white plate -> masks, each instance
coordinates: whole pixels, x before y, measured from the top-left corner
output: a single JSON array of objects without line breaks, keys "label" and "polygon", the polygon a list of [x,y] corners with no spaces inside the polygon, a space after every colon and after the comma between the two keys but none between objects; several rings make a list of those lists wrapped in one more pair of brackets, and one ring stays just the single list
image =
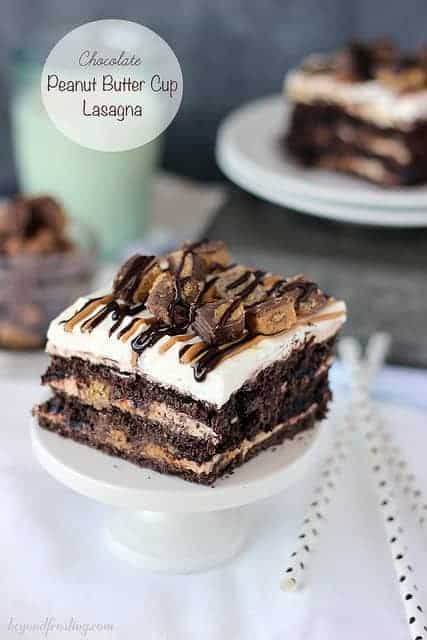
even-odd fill
[{"label": "white plate", "polygon": [[31,433],[34,450],[40,462],[51,475],[74,490],[87,496],[115,506],[172,513],[205,512],[241,506],[273,495],[281,491],[301,477],[309,468],[318,452],[315,445],[319,443],[319,438],[338,412],[335,406],[329,417],[313,429],[302,433],[291,440],[287,440],[281,445],[267,450],[216,482],[214,488],[185,481],[177,477],[159,473],[138,466],[40,428],[33,418]]},{"label": "white plate", "polygon": [[[307,199],[306,211],[310,213],[315,201],[323,210],[327,204],[335,205],[336,211],[327,217],[353,222],[371,222],[371,212],[376,210],[375,223],[396,226],[427,226],[427,187],[382,188],[358,179],[332,172],[300,167],[288,156],[280,140],[286,128],[288,112],[282,96],[274,96],[259,100],[243,107],[229,115],[219,128],[217,139],[216,154],[218,165],[229,178],[247,190],[263,198],[285,206],[292,206],[295,199]],[[366,214],[355,215],[360,208],[366,208]]]},{"label": "white plate", "polygon": [[[382,209],[344,205],[331,202],[331,203],[302,196],[301,197],[291,194],[287,194],[286,199],[286,206],[301,212],[308,213],[320,217],[359,224],[398,228],[419,227],[427,227],[427,212],[423,210],[416,210]],[[284,205],[280,194],[276,194],[271,192],[269,200],[275,204]]]}]

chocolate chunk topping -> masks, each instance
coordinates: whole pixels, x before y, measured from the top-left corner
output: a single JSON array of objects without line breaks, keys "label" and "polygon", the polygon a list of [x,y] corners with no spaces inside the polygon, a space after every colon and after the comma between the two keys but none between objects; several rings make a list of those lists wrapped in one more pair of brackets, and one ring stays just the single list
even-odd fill
[{"label": "chocolate chunk topping", "polygon": [[226,245],[221,241],[211,241],[203,240],[195,246],[193,246],[193,251],[202,262],[204,270],[209,273],[213,271],[227,267],[230,263],[230,256]]},{"label": "chocolate chunk topping", "polygon": [[397,93],[406,93],[419,91],[427,88],[427,66],[422,60],[414,56],[402,56],[391,63],[379,66],[376,72],[376,77],[381,84],[393,91]]},{"label": "chocolate chunk topping", "polygon": [[345,82],[361,82],[376,79],[386,87],[397,93],[403,93],[422,90],[427,88],[427,58],[425,50],[418,51],[416,55],[408,55],[401,52],[392,40],[383,37],[370,43],[364,43],[357,41],[353,41],[342,51],[335,56],[333,67],[336,78]]},{"label": "chocolate chunk topping", "polygon": [[188,323],[192,304],[196,302],[202,290],[203,286],[202,282],[190,277],[184,278],[179,278],[169,272],[164,272],[158,276],[154,283],[147,300],[146,305],[149,310],[157,319],[168,325],[183,325]]},{"label": "chocolate chunk topping", "polygon": [[201,338],[207,345],[218,344],[224,344],[228,342],[232,342],[242,337],[245,331],[245,316],[243,304],[238,300],[232,300],[230,301],[224,301],[207,303],[197,309],[195,315],[195,319],[192,324],[192,328]]},{"label": "chocolate chunk topping", "polygon": [[164,263],[162,262],[161,266],[166,268],[166,262],[169,270],[180,278],[188,277],[192,277],[199,280],[203,279],[206,272],[202,259],[193,251],[188,251],[184,249],[181,249],[172,253],[167,256]]},{"label": "chocolate chunk topping", "polygon": [[130,304],[144,301],[148,295],[154,282],[161,272],[159,264],[154,256],[134,255],[121,267],[113,283],[113,294],[117,297]]},{"label": "chocolate chunk topping", "polygon": [[260,271],[254,271],[242,265],[237,265],[224,271],[217,279],[215,283],[216,296],[220,298],[230,299],[239,296],[242,302],[246,306],[251,305],[265,297],[266,292],[261,283],[264,273]]},{"label": "chocolate chunk topping", "polygon": [[352,41],[346,48],[337,55],[335,62],[335,74],[338,79],[347,82],[354,82],[370,80],[373,76],[374,52],[370,46],[358,41]]},{"label": "chocolate chunk topping", "polygon": [[304,276],[300,275],[285,281],[279,282],[272,288],[271,293],[274,296],[290,296],[294,299],[295,309],[298,317],[313,313],[325,305],[327,301],[328,296],[320,290],[317,284],[307,279]]},{"label": "chocolate chunk topping", "polygon": [[273,335],[290,328],[295,324],[296,320],[295,300],[292,295],[283,295],[273,296],[255,305],[247,310],[246,315],[246,322],[248,328],[251,334]]}]

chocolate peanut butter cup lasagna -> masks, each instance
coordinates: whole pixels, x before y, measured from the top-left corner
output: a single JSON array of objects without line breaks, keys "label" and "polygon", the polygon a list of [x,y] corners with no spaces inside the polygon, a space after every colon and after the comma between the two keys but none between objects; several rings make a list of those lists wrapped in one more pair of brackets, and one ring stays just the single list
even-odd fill
[{"label": "chocolate peanut butter cup lasagna", "polygon": [[35,409],[40,426],[137,464],[199,483],[211,484],[227,471],[241,464],[261,451],[311,427],[325,416],[331,395],[328,384],[334,339],[346,316],[345,304],[326,295],[316,283],[301,275],[285,278],[231,262],[225,244],[215,241],[204,241],[194,244],[188,244],[164,257],[135,255],[121,267],[110,291],[80,299],[53,321],[49,329],[47,349],[52,361],[41,381],[53,391],[52,397]]},{"label": "chocolate peanut butter cup lasagna", "polygon": [[285,139],[286,146],[295,157],[305,165],[321,167],[357,175],[384,186],[410,185],[427,182],[427,50],[423,49],[413,55],[403,54],[391,41],[383,39],[369,44],[353,42],[344,50],[328,55],[313,55],[308,57],[299,68],[291,71],[286,77],[285,92],[292,108],[290,127]]}]

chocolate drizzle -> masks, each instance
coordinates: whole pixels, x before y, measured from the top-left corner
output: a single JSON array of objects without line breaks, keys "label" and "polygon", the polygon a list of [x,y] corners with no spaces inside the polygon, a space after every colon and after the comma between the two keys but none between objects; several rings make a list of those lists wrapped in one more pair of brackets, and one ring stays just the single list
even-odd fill
[{"label": "chocolate drizzle", "polygon": [[[127,304],[119,305],[113,310],[112,315],[112,319],[114,323],[110,329],[109,334],[110,338],[120,327],[123,321],[127,317],[133,317],[145,309],[145,302],[139,304],[132,308]],[[120,334],[123,332],[120,332],[118,337],[120,338]]]},{"label": "chocolate drizzle", "polygon": [[310,281],[298,280],[293,280],[289,281],[280,281],[275,284],[268,292],[273,295],[289,293],[295,290],[300,289],[300,293],[297,295],[296,302],[297,305],[308,300],[308,299],[313,292],[317,291],[318,285]]},{"label": "chocolate drizzle", "polygon": [[120,309],[118,304],[114,299],[106,304],[104,308],[101,309],[87,320],[83,323],[80,329],[83,332],[88,332],[90,333],[110,315]]},{"label": "chocolate drizzle", "polygon": [[236,288],[247,281],[250,277],[252,273],[250,270],[245,270],[242,275],[235,280],[230,283],[225,288],[229,291]]},{"label": "chocolate drizzle", "polygon": [[197,360],[193,367],[193,372],[195,380],[199,382],[203,381],[209,372],[219,364],[224,358],[235,350],[235,349],[252,340],[254,336],[246,335],[237,341],[224,347],[215,346],[207,348]]},{"label": "chocolate drizzle", "polygon": [[132,340],[131,345],[133,351],[139,355],[146,349],[153,346],[163,337],[167,335],[170,336],[185,334],[187,327],[185,326],[180,326],[172,327],[168,325],[163,325],[160,323],[155,323],[150,328],[141,332]]}]

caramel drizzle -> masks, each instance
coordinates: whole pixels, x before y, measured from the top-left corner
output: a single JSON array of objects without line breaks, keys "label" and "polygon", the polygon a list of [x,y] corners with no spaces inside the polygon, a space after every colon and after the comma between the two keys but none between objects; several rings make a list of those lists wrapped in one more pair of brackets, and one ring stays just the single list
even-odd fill
[{"label": "caramel drizzle", "polygon": [[119,329],[123,321],[127,317],[134,317],[145,309],[145,302],[143,302],[132,308],[126,304],[122,305],[118,305],[113,311],[112,316],[113,324],[109,332],[109,337],[111,337],[113,333]]},{"label": "caramel drizzle", "polygon": [[89,316],[100,306],[105,304],[109,304],[113,299],[113,294],[108,295],[99,297],[98,298],[90,299],[72,316],[68,319],[60,322],[64,325],[64,330],[67,332],[72,332],[75,326],[83,320]]},{"label": "caramel drizzle", "polygon": [[164,344],[160,346],[159,351],[162,354],[166,352],[171,348],[178,342],[185,342],[189,340],[194,337],[192,334],[186,334],[182,335],[179,335],[170,337]]},{"label": "caramel drizzle", "polygon": [[121,329],[117,336],[120,341],[125,342],[132,337],[135,333],[141,326],[148,325],[152,324],[154,318],[134,318],[126,325]]},{"label": "caramel drizzle", "polygon": [[110,315],[119,309],[118,303],[114,300],[112,300],[92,316],[88,319],[81,325],[80,329],[82,333],[90,333]]},{"label": "caramel drizzle", "polygon": [[207,348],[207,345],[203,341],[199,341],[190,345],[186,345],[180,349],[179,354],[179,358],[180,362],[185,364],[190,363],[196,359],[199,354]]}]

